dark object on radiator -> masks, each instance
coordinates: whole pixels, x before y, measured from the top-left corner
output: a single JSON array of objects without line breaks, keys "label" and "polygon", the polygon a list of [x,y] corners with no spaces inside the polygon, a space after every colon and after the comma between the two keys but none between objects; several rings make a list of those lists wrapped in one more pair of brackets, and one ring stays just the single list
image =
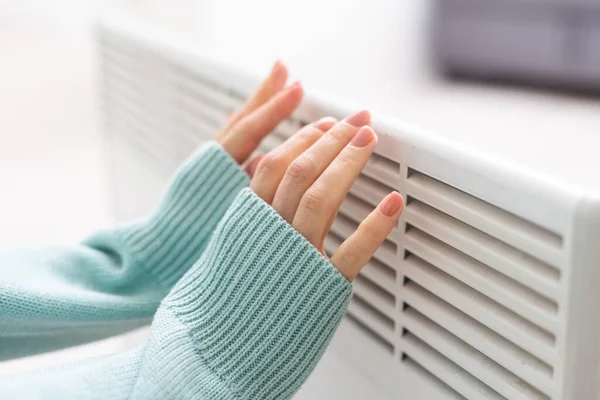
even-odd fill
[{"label": "dark object on radiator", "polygon": [[436,0],[433,19],[433,48],[437,66],[445,75],[489,80],[515,81],[538,86],[543,85],[557,86],[577,90],[600,92],[600,0]]}]

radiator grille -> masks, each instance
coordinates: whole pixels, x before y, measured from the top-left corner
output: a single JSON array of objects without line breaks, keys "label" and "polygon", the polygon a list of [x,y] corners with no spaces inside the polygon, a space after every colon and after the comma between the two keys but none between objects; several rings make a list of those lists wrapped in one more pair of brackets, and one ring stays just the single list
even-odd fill
[{"label": "radiator grille", "polygon": [[[325,242],[325,250],[330,256],[391,190],[401,191],[407,202],[405,211],[398,225],[353,283],[354,293],[346,318],[371,341],[385,350],[391,360],[438,381],[451,398],[482,399],[549,399],[556,386],[557,338],[563,328],[559,316],[564,267],[563,237],[492,204],[481,195],[474,195],[436,177],[435,171],[422,171],[378,148],[348,194]],[[158,174],[165,177],[202,142],[210,139],[231,113],[243,103],[245,95],[200,68],[155,54],[107,35],[100,40],[102,65],[102,96],[107,135],[128,145],[134,153]],[[261,144],[264,153],[279,145],[314,117],[299,113],[283,123]]]},{"label": "radiator grille", "polygon": [[[521,399],[549,399],[553,389],[553,376],[556,357],[556,335],[559,330],[558,309],[558,292],[560,284],[560,264],[553,255],[561,252],[562,238],[554,234],[423,173],[409,168],[406,181],[407,206],[404,215],[404,259],[401,264],[403,273],[401,322],[403,330],[400,351],[417,360],[421,357],[420,365],[434,373],[435,362],[454,370],[454,375],[462,378],[448,384],[467,398],[477,398],[466,383],[474,379],[486,385],[486,398]],[[514,240],[519,237],[528,237],[525,241]]]},{"label": "radiator grille", "polygon": [[147,53],[139,50],[135,50],[111,41],[103,40],[101,44],[101,106],[104,118],[103,122],[106,127],[105,131],[111,134],[109,138],[125,145],[141,159],[146,161],[152,170],[159,176],[168,176],[169,171],[176,165],[179,158],[174,151],[175,144],[165,135],[164,120],[159,113],[154,111],[155,105],[147,97],[156,97],[159,93],[148,81],[147,76],[149,72],[144,65],[144,60],[148,61],[151,56]]}]

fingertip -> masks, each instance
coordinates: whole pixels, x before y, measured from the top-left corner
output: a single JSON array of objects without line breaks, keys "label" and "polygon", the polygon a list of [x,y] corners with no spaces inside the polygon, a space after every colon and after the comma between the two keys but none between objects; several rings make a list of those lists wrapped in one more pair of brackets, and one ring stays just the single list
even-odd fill
[{"label": "fingertip", "polygon": [[275,73],[282,68],[286,67],[285,66],[283,62],[279,59],[278,59],[274,62],[271,73],[273,74]]},{"label": "fingertip", "polygon": [[303,87],[301,83],[302,82],[296,81],[290,85],[288,89],[290,92],[298,94],[302,94],[303,90]]},{"label": "fingertip", "polygon": [[[360,148],[365,147],[372,143],[377,144],[377,137],[373,129],[369,126],[362,126],[357,132],[352,139],[350,143],[352,146]],[[373,149],[373,146],[370,148]]]},{"label": "fingertip", "polygon": [[294,109],[300,103],[303,97],[303,88],[302,84],[298,81],[296,81],[288,87],[286,94],[286,96],[294,106]]},{"label": "fingertip", "polygon": [[355,127],[359,127],[370,124],[371,120],[371,115],[369,111],[367,110],[361,110],[350,116],[345,119],[345,122]]},{"label": "fingertip", "polygon": [[396,191],[389,194],[384,198],[380,204],[379,209],[385,216],[392,217],[397,216],[398,218],[402,210],[404,205],[404,200],[402,196]]},{"label": "fingertip", "polygon": [[275,86],[283,86],[287,80],[288,76],[288,71],[287,67],[281,60],[277,60],[273,66],[270,74]]}]

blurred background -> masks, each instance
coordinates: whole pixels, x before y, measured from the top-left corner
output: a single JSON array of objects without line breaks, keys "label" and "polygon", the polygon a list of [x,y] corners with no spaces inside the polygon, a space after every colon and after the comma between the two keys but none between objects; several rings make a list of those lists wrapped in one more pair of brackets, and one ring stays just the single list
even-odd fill
[{"label": "blurred background", "polygon": [[[195,43],[202,52],[256,73],[265,72],[276,58],[282,58],[307,87],[330,93],[347,102],[415,124],[470,146],[570,180],[575,175],[557,165],[557,156],[595,159],[600,135],[600,104],[596,93],[600,85],[600,7],[595,0],[564,1],[579,8],[566,11],[554,2],[459,0],[386,0],[372,1],[300,0],[286,1],[264,0],[0,0],[0,248],[43,242],[72,243],[113,222],[99,128],[97,96],[97,63],[93,33],[94,21],[106,12],[125,14]],[[0,375],[120,350],[128,342],[120,338],[48,355],[0,363]],[[565,136],[577,138],[565,146]]]}]

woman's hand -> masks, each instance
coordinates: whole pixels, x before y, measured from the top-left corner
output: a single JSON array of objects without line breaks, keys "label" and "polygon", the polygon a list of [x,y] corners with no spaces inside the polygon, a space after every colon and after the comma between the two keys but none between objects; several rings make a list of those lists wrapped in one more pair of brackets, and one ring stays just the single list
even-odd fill
[{"label": "woman's hand", "polygon": [[303,91],[302,86],[297,82],[285,88],[288,75],[287,67],[278,61],[274,65],[270,74],[239,111],[232,115],[214,139],[240,164],[244,163],[249,156],[254,152],[264,137],[273,131],[279,123],[288,118],[299,105],[302,99]]},{"label": "woman's hand", "polygon": [[[332,118],[326,118],[306,126],[284,143],[263,157],[249,172],[253,176],[251,187],[256,194],[269,204],[289,223],[324,255],[324,240],[337,214],[340,205],[369,158],[377,143],[377,137],[369,125],[371,115],[366,111],[362,111],[338,123]],[[393,192],[386,196],[374,211],[359,225],[358,229],[339,246],[330,261],[349,281],[353,280],[395,226],[403,207],[403,199],[399,193]]]}]

